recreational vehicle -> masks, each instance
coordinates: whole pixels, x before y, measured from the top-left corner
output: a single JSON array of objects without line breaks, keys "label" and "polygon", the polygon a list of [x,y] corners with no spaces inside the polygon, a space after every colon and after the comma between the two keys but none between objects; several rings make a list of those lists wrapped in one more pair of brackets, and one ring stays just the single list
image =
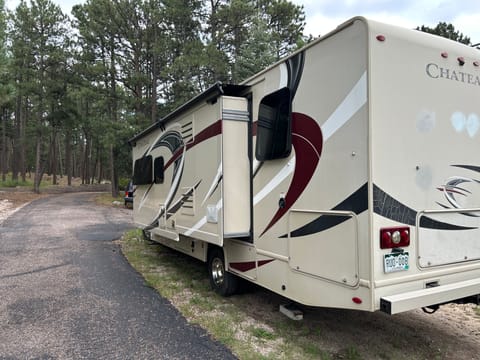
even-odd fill
[{"label": "recreational vehicle", "polygon": [[229,295],[235,292],[240,277],[304,305],[397,313],[417,308],[434,310],[446,302],[476,301],[480,287],[480,50],[423,32],[388,25],[358,17],[349,20],[330,33],[238,85],[216,84],[132,138],[134,195],[134,221],[149,238],[206,262],[212,286],[220,294]]}]

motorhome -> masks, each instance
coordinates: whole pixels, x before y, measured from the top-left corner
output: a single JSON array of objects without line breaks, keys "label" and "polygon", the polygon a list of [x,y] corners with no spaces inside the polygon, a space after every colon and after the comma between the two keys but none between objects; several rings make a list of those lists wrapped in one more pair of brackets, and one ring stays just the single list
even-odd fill
[{"label": "motorhome", "polygon": [[480,101],[480,50],[443,38],[358,17],[345,22],[333,31],[238,85],[216,84],[130,140],[133,155],[134,221],[149,238],[206,262],[212,287],[222,295],[234,294],[240,278],[253,282],[300,304],[367,311],[382,311],[393,314],[419,308],[434,310],[441,304],[462,301],[475,301],[480,293]]}]

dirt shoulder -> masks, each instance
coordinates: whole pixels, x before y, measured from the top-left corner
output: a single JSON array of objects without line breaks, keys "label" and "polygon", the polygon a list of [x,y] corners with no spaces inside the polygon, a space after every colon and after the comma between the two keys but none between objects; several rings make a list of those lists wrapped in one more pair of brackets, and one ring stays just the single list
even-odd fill
[{"label": "dirt shoulder", "polygon": [[48,196],[47,194],[37,194],[33,192],[29,191],[20,191],[4,190],[0,190],[0,224],[9,216],[17,210],[26,204],[36,199],[43,197]]}]

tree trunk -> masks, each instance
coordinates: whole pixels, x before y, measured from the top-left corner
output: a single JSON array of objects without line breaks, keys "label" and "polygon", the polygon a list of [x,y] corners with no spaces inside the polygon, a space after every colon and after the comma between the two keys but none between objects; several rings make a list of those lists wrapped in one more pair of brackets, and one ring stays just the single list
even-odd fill
[{"label": "tree trunk", "polygon": [[[110,118],[113,124],[117,124],[117,106],[116,79],[116,70],[115,68],[116,60],[114,43],[114,39],[112,36],[111,40],[110,55],[110,72],[109,76],[110,84]],[[112,142],[110,145],[110,154],[111,176],[111,187],[112,197],[118,197],[118,177],[117,172],[115,168],[115,156],[114,145]]]},{"label": "tree trunk", "polygon": [[58,184],[57,179],[57,160],[58,162],[57,155],[57,148],[56,146],[57,132],[55,129],[53,132],[53,137],[51,145],[52,154],[51,161],[52,185],[56,185]]},{"label": "tree trunk", "polygon": [[57,144],[54,145],[57,146],[58,144],[58,155],[59,159],[58,160],[59,167],[60,173],[59,171],[60,178],[63,178],[64,174],[65,175],[63,163],[62,154],[61,142],[60,138],[57,138]]},{"label": "tree trunk", "polygon": [[112,197],[114,198],[118,197],[118,177],[115,168],[115,164],[114,147],[112,143],[110,146],[110,158],[111,178],[111,187]]},{"label": "tree trunk", "polygon": [[0,160],[2,175],[2,181],[6,181],[7,165],[7,143],[6,138],[7,116],[7,109],[3,107],[1,115],[0,116],[0,124],[2,124],[2,135],[1,150],[2,148]]},{"label": "tree trunk", "polygon": [[42,143],[42,139],[41,135],[40,130],[37,130],[36,141],[36,152],[35,165],[34,186],[34,192],[38,194],[39,192],[40,194],[40,186],[41,178],[43,171],[41,171],[41,159]]},{"label": "tree trunk", "polygon": [[16,101],[15,116],[15,133],[13,145],[13,150],[12,173],[12,181],[18,181],[18,177],[20,161],[20,155],[21,123],[23,115],[22,112],[22,100],[21,95],[17,95]]},{"label": "tree trunk", "polygon": [[25,143],[26,145],[25,137],[25,133],[27,120],[26,115],[27,117],[27,105],[25,101],[25,110],[20,112],[19,127],[19,156],[18,160],[20,165],[19,165],[21,173],[22,181],[25,182],[26,180],[26,174],[27,170],[26,163],[26,152]]},{"label": "tree trunk", "polygon": [[65,165],[67,177],[67,180],[68,186],[72,186],[72,163],[71,134],[71,130],[67,128],[65,136]]},{"label": "tree trunk", "polygon": [[90,182],[90,153],[91,141],[90,139],[87,135],[86,137],[84,151],[84,161],[83,166],[82,183],[85,184],[89,184]]}]

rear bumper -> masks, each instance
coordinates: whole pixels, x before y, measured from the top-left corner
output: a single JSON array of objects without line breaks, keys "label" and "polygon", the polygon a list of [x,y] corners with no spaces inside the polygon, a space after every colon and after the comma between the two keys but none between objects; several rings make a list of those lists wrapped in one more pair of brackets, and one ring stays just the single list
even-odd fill
[{"label": "rear bumper", "polygon": [[474,295],[480,294],[480,278],[465,281],[412,291],[396,295],[385,296],[380,299],[380,310],[389,314],[394,314],[418,308],[451,302],[455,300],[465,298]]}]

